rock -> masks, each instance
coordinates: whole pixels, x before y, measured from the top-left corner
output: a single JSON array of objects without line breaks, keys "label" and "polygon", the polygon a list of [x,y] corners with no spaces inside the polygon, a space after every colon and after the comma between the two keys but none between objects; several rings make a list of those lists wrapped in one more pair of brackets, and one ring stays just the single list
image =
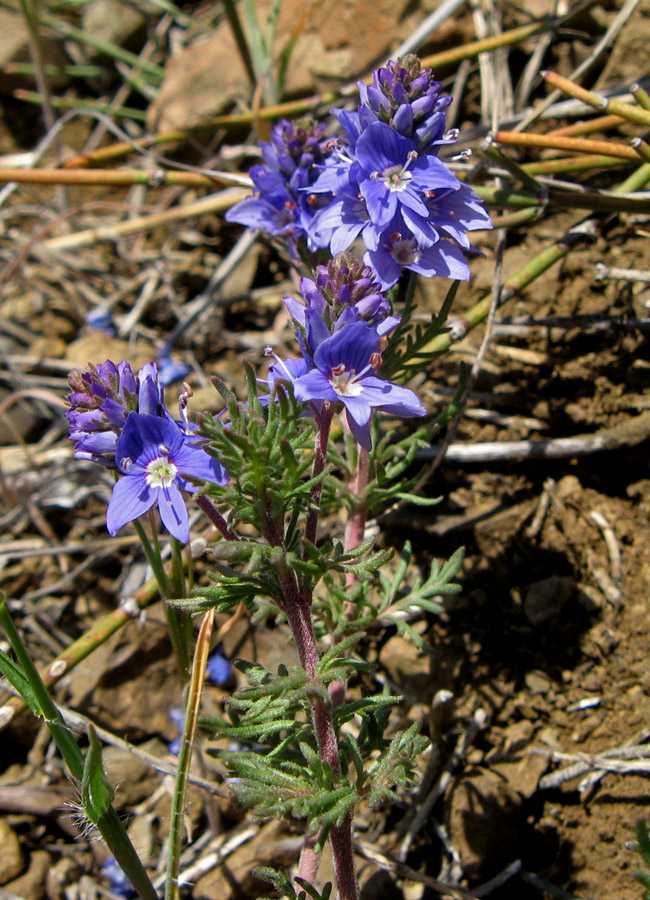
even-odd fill
[{"label": "rock", "polygon": [[403,900],[404,895],[395,882],[392,876],[385,870],[379,869],[374,866],[370,867],[366,866],[359,876],[360,888],[360,896],[361,900]]},{"label": "rock", "polygon": [[538,671],[527,672],[525,676],[525,684],[529,691],[534,694],[547,694],[552,686],[552,681],[545,673]]},{"label": "rock", "polygon": [[[297,34],[287,72],[284,95],[304,94],[333,84],[350,81],[364,73],[385,57],[395,42],[395,30],[408,7],[408,0],[378,0],[373,5],[372,16],[368,16],[366,0],[344,0],[336,4],[305,6],[303,0],[285,0],[281,5],[277,28],[276,55]],[[239,99],[249,99],[251,89],[228,23],[224,20],[209,37],[197,39],[168,61],[164,81],[148,115],[148,127],[152,130],[182,129],[209,119],[227,110]],[[255,4],[261,21],[265,22],[269,7],[268,0]],[[296,22],[301,22],[301,29],[296,29]]]},{"label": "rock", "polygon": [[[32,63],[29,48],[29,34],[23,15],[4,8],[0,10],[0,93],[9,94],[18,87],[29,87],[34,90],[34,77],[5,74],[4,68],[9,63]],[[69,62],[63,50],[61,40],[47,35],[41,28],[40,39],[44,64],[62,66]],[[49,87],[60,87],[68,83],[68,77],[63,75],[59,77],[48,76]]]},{"label": "rock", "polygon": [[4,818],[0,818],[0,885],[4,885],[13,879],[15,879],[25,870],[25,861],[23,853],[21,849],[18,837],[15,832]]},{"label": "rock", "polygon": [[258,834],[251,840],[243,844],[232,852],[223,863],[198,879],[192,890],[193,900],[240,900],[245,897],[251,898],[266,895],[270,887],[260,880],[252,872],[258,866],[289,867],[295,862],[299,854],[300,842],[288,841],[281,822],[271,822],[261,828]]},{"label": "rock", "polygon": [[[83,7],[82,20],[83,31],[90,37],[97,38],[125,48],[135,48],[143,35],[146,25],[146,18],[140,8],[133,4],[122,2],[122,0],[92,0]],[[88,45],[85,52],[93,59],[102,56],[101,52]]]},{"label": "rock", "polygon": [[45,896],[45,883],[52,861],[50,854],[43,850],[35,850],[31,853],[28,871],[20,877],[4,885],[4,891],[7,896],[18,897],[22,900],[42,900]]},{"label": "rock", "polygon": [[398,635],[394,635],[382,647],[379,656],[380,663],[400,690],[404,690],[414,698],[429,701],[433,692],[431,688],[432,680],[429,670],[429,657],[417,648],[413,643]]},{"label": "rock", "polygon": [[458,849],[465,873],[469,879],[492,877],[510,860],[518,837],[520,825],[521,797],[502,776],[491,770],[476,769],[465,775],[453,785],[448,796],[446,820],[451,845]]},{"label": "rock", "polygon": [[502,761],[492,766],[493,770],[506,779],[508,785],[525,799],[529,799],[535,794],[540,779],[548,767],[548,758],[540,755],[525,755],[522,759],[515,761]]},{"label": "rock", "polygon": [[[144,761],[136,757],[127,750],[117,747],[107,747],[103,750],[102,757],[105,772],[109,782],[116,790],[116,802],[118,808],[133,806],[141,802],[152,794],[160,782],[161,776]],[[157,738],[153,738],[137,748],[160,758],[167,756],[167,749],[164,743]]]},{"label": "rock", "polygon": [[[152,621],[143,628],[136,619],[93,654],[93,676],[83,665],[71,673],[69,690],[77,708],[107,729],[114,731],[135,743],[143,742],[156,733],[170,741],[177,736],[177,727],[169,717],[169,708],[180,701],[180,688],[171,648],[166,630]],[[149,615],[157,615],[153,607]]]},{"label": "rock", "polygon": [[524,612],[532,625],[537,626],[556,618],[575,591],[575,580],[569,576],[552,576],[532,584],[528,587],[524,601]]},{"label": "rock", "polygon": [[83,874],[83,870],[77,862],[71,858],[64,856],[53,865],[48,868],[45,884],[48,900],[67,900],[71,886],[78,884],[80,878]]}]

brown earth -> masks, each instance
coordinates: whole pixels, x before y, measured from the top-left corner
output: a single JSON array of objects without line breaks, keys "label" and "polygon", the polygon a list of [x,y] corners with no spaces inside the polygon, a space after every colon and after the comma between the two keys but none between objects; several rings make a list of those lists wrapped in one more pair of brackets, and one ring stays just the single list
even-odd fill
[{"label": "brown earth", "polygon": [[[488,351],[452,446],[587,436],[614,426],[620,436],[614,449],[589,454],[589,437],[565,457],[459,461],[451,451],[424,488],[444,501],[430,510],[397,508],[381,522],[380,543],[399,547],[409,538],[422,568],[465,545],[462,591],[421,627],[431,650],[421,654],[392,631],[369,639],[364,651],[404,700],[394,726],[419,718],[439,749],[441,770],[423,770],[423,787],[399,807],[359,816],[359,846],[395,858],[410,813],[419,808],[473,721],[477,727],[405,859],[417,873],[475,888],[512,866],[511,876],[482,895],[504,900],[567,898],[638,900],[644,892],[630,874],[641,862],[629,848],[637,818],[648,815],[649,781],[638,760],[585,782],[585,773],[561,783],[554,775],[577,758],[647,742],[650,737],[650,541],[649,409],[650,355],[647,338],[650,291],[641,281],[597,280],[597,264],[650,271],[649,218],[622,215],[599,220],[598,238],[574,250],[499,310]],[[6,369],[0,401],[22,387],[46,393],[13,406],[0,450],[1,528],[14,549],[0,554],[4,587],[36,658],[45,663],[132,590],[126,576],[145,572],[134,541],[108,542],[102,512],[110,487],[89,468],[73,466],[62,433],[63,367],[51,362],[91,353],[83,313],[98,299],[112,298],[118,319],[128,314],[162,255],[165,268],[125,355],[141,360],[153,355],[176,320],[174,310],[199,294],[235,235],[213,216],[114,246],[93,245],[62,261],[22,256],[23,268],[11,266],[44,212],[56,228],[52,193],[29,187],[1,240],[10,267],[1,304],[0,349],[8,359],[27,354],[50,362]],[[96,890],[105,849],[87,838],[66,810],[75,795],[34,721],[21,715],[5,731],[0,789],[0,891],[29,900],[68,898]],[[180,701],[161,608],[156,604],[60,680],[56,699],[171,764],[166,744],[178,734],[168,707]],[[264,247],[242,265],[236,302],[216,308],[182,346],[179,354],[242,388],[240,356],[259,362],[263,345],[289,339],[281,302],[285,272],[275,255]],[[224,865],[195,880],[194,900],[243,900],[266,891],[249,876],[254,864],[290,865],[299,852],[299,830],[250,825],[225,797],[207,799],[195,790],[189,815],[195,839],[221,818],[226,836],[242,840]],[[169,803],[169,778],[112,746],[109,770],[139,849],[154,865],[159,858]],[[584,216],[578,212],[555,212],[530,226],[509,229],[504,257],[505,279]],[[421,390],[432,412],[440,410],[457,384],[459,361],[472,362],[484,336],[481,325],[436,363]],[[640,78],[640,36],[648,32],[649,5],[643,3],[598,76],[603,84]],[[288,658],[284,629],[252,629],[242,622],[226,641],[227,651],[275,668]],[[365,900],[427,900],[440,894],[411,877],[393,878],[359,858]],[[495,239],[484,235],[472,282],[460,290],[453,314],[461,317],[493,283]],[[609,25],[615,10],[595,7],[586,30],[557,43],[550,62],[566,74],[583,57],[592,29]],[[460,119],[475,125],[480,84],[473,73]],[[446,287],[424,286],[420,300],[423,310],[436,310]],[[206,712],[220,709],[232,686],[206,688]],[[2,131],[2,152],[19,150],[23,125]],[[128,195],[107,189],[91,196],[126,209]],[[97,224],[98,211],[84,205],[74,228]],[[79,149],[84,139],[77,126],[65,134],[67,146]],[[89,204],[88,191],[72,190],[71,202]],[[169,194],[149,192],[146,203],[169,202]],[[89,335],[103,360],[107,339]],[[607,174],[592,181],[609,189],[614,183]],[[468,16],[457,26],[473,39]],[[14,100],[5,101],[5,117],[11,118]],[[196,374],[197,394],[208,385]]]}]

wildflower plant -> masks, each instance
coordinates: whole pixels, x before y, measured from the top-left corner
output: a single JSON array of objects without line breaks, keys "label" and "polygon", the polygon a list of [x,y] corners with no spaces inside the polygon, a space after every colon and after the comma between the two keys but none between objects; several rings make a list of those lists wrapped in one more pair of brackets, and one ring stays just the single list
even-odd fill
[{"label": "wildflower plant", "polygon": [[[403,732],[390,731],[389,709],[401,698],[356,691],[352,700],[346,686],[371,668],[361,652],[366,631],[391,625],[420,642],[408,618],[438,611],[438,597],[455,591],[461,553],[423,576],[414,570],[408,545],[390,576],[382,570],[393,555],[364,534],[366,522],[397,500],[433,502],[414,494],[413,462],[417,448],[429,442],[440,421],[430,416],[411,377],[426,371],[428,342],[442,330],[455,291],[428,325],[414,325],[413,276],[469,278],[466,254],[475,252],[467,233],[490,227],[490,220],[471,188],[458,180],[444,156],[458,135],[446,129],[446,111],[452,100],[414,56],[380,67],[369,85],[361,84],[358,109],[334,111],[335,136],[326,122],[279,122],[262,148],[264,163],[250,171],[255,193],[229,210],[227,220],[264,231],[280,244],[302,273],[298,292],[283,298],[295,332],[295,353],[285,360],[268,347],[266,370],[246,367],[247,395],[239,398],[226,384],[216,381],[224,409],[191,421],[187,413],[188,388],[182,393],[178,417],[167,409],[157,365],[148,363],[136,375],[128,363],[107,361],[71,374],[68,419],[75,456],[111,469],[115,479],[106,521],[111,535],[134,522],[166,602],[170,629],[187,695],[172,813],[166,897],[177,897],[184,792],[205,672],[219,684],[229,679],[230,664],[221,651],[209,658],[214,614],[250,615],[253,621],[287,620],[300,664],[273,672],[251,662],[233,661],[245,681],[221,714],[202,723],[238,749],[220,753],[236,800],[259,817],[284,816],[304,822],[305,842],[295,878],[266,868],[259,872],[283,896],[329,898],[331,887],[317,888],[318,859],[325,841],[331,842],[338,898],[359,900],[352,850],[355,808],[388,803],[416,778],[416,760],[426,743],[416,723]],[[190,590],[185,577],[190,535],[189,506],[207,516],[219,536],[209,548],[213,566],[208,585]],[[109,833],[110,850],[141,896],[154,896],[129,852]],[[171,575],[163,566],[158,533],[172,535]],[[101,761],[96,753],[90,777],[102,786]],[[347,519],[343,535],[337,536],[334,523],[342,508]],[[204,616],[196,642],[190,616]],[[98,791],[104,808],[111,804],[107,791]],[[149,517],[150,537],[139,520]]]}]

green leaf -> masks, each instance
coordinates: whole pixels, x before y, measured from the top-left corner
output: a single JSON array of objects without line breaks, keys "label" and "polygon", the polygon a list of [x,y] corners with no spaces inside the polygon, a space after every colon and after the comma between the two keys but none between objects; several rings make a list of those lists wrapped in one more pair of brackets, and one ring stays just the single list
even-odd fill
[{"label": "green leaf", "polygon": [[85,757],[81,787],[81,794],[82,804],[88,817],[93,824],[97,825],[101,819],[110,809],[114,795],[114,790],[107,782],[102,765],[101,750],[101,744],[93,726],[88,726],[89,747]]},{"label": "green leaf", "polygon": [[22,669],[7,655],[0,650],[0,672],[10,683],[22,698],[29,706],[32,712],[37,716],[43,715],[43,713],[38,699]]}]

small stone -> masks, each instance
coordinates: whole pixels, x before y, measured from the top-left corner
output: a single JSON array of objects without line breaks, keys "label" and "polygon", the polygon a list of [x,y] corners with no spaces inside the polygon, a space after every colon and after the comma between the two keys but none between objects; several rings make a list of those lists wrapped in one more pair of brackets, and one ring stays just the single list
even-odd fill
[{"label": "small stone", "polygon": [[[138,39],[144,32],[146,25],[146,18],[142,11],[134,4],[123,2],[119,0],[92,0],[83,6],[82,21],[83,30],[88,36],[97,38],[127,49],[135,45]],[[101,52],[87,44],[87,52],[92,59],[101,56]]]},{"label": "small stone", "polygon": [[575,580],[569,576],[551,576],[551,577],[535,582],[528,587],[524,601],[524,612],[532,625],[537,626],[556,618],[573,594],[575,590]]},{"label": "small stone", "polygon": [[534,694],[547,694],[552,686],[552,681],[545,673],[538,671],[534,671],[526,673],[525,680],[526,687]]},{"label": "small stone", "polygon": [[603,608],[603,596],[594,586],[586,584],[579,584],[576,594],[576,598],[581,607],[588,613],[592,614]]},{"label": "small stone", "polygon": [[450,842],[459,851],[465,873],[470,878],[487,878],[499,871],[511,857],[520,829],[521,797],[502,776],[491,770],[476,769],[456,782],[450,792],[446,819]]},{"label": "small stone", "polygon": [[8,882],[18,877],[25,870],[25,861],[23,853],[21,849],[18,837],[14,831],[4,818],[0,818],[0,885],[4,885]]},{"label": "small stone", "polygon": [[581,687],[590,692],[599,692],[602,688],[603,684],[604,672],[598,667],[585,676],[581,683]]},{"label": "small stone", "polygon": [[46,896],[45,885],[47,874],[52,864],[52,858],[46,850],[35,850],[30,854],[29,869],[18,878],[4,885],[4,892],[9,896],[18,897],[22,900],[42,900]]}]

